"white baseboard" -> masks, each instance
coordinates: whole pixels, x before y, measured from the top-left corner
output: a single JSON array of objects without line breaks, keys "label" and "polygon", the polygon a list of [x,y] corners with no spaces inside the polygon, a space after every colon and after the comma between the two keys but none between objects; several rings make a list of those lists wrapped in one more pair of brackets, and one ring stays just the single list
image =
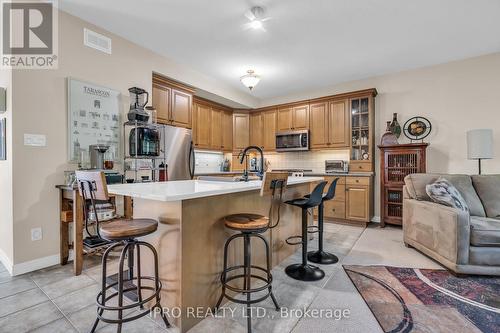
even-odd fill
[{"label": "white baseboard", "polygon": [[12,275],[14,276],[23,274],[44,268],[59,264],[60,260],[60,255],[56,254],[58,255],[53,255],[17,264],[14,264],[12,271]]},{"label": "white baseboard", "polygon": [[0,249],[0,261],[2,264],[7,270],[12,277],[13,273],[13,267],[12,262],[2,249]]},{"label": "white baseboard", "polygon": [[382,222],[381,221],[381,220],[380,216],[374,216],[371,220],[371,222],[378,223]]}]

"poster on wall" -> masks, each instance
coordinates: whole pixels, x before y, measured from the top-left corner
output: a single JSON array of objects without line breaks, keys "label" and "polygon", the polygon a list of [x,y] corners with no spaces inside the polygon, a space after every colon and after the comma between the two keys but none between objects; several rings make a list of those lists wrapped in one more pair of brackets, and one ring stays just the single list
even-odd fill
[{"label": "poster on wall", "polygon": [[120,136],[121,132],[120,93],[117,91],[90,83],[77,80],[73,78],[68,78],[68,124],[69,154],[68,158],[70,162],[79,163],[84,168],[89,166],[89,146],[96,144],[108,145],[109,149],[105,154],[105,160],[112,160],[116,163],[120,163]]},{"label": "poster on wall", "polygon": [[6,152],[6,118],[2,118],[0,121],[0,160],[5,160],[7,159]]}]

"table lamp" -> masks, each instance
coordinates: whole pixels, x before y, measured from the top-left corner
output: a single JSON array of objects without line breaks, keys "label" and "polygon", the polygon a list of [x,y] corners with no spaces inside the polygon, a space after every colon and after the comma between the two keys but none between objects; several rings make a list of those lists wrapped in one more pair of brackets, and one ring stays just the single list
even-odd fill
[{"label": "table lamp", "polygon": [[478,160],[479,170],[479,174],[481,174],[481,159],[493,159],[493,129],[475,129],[467,132],[467,153],[468,159],[473,160]]}]

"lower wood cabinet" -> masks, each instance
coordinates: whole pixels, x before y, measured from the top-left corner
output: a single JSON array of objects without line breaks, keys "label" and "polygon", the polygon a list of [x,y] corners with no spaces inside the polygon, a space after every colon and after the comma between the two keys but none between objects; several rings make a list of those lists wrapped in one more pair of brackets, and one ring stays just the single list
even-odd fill
[{"label": "lower wood cabinet", "polygon": [[[328,183],[325,188],[324,192],[326,193],[331,183],[334,179],[339,178],[336,189],[336,193],[334,199],[325,202],[324,207],[324,216],[325,220],[335,221],[335,220],[358,223],[366,223],[370,222],[373,215],[373,193],[372,178],[368,176],[359,177],[349,176],[326,176],[325,179]],[[317,216],[317,209],[315,209],[315,216]],[[311,189],[315,187],[313,185]]]},{"label": "lower wood cabinet", "polygon": [[370,202],[369,203],[370,194],[369,192],[370,190],[368,186],[347,185],[346,190],[346,219],[354,221],[369,222]]}]

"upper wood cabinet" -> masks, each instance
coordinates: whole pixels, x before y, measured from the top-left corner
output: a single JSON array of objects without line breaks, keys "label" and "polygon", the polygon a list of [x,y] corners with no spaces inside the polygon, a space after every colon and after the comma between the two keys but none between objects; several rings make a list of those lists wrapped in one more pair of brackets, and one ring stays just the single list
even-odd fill
[{"label": "upper wood cabinet", "polygon": [[263,135],[262,134],[263,142],[263,147],[264,151],[275,151],[276,133],[276,110],[271,110],[269,111],[262,111]]},{"label": "upper wood cabinet", "polygon": [[233,113],[230,111],[224,111],[222,114],[222,150],[225,151],[232,151],[233,141]]},{"label": "upper wood cabinet", "polygon": [[329,106],[328,102],[324,102],[320,103],[315,103],[310,105],[310,144],[311,148],[321,148],[328,147],[329,139]]},{"label": "upper wood cabinet", "polygon": [[348,100],[340,100],[338,101],[333,101],[329,103],[328,134],[329,140],[329,144],[333,147],[348,147],[350,143],[349,142],[349,115]]},{"label": "upper wood cabinet", "polygon": [[311,104],[310,109],[310,122],[311,148],[336,148],[349,147],[349,121],[348,104],[347,100],[341,100],[337,101],[325,101]]},{"label": "upper wood cabinet", "polygon": [[199,148],[206,149],[210,148],[211,134],[210,127],[211,115],[211,107],[208,105],[195,102],[194,105],[194,120],[193,137],[195,148]]},{"label": "upper wood cabinet", "polygon": [[249,113],[234,113],[233,118],[233,150],[237,151],[242,150],[248,146],[249,146]]},{"label": "upper wood cabinet", "polygon": [[172,89],[172,101],[171,106],[170,119],[171,125],[180,127],[191,128],[192,126],[192,95],[176,89]]},{"label": "upper wood cabinet", "polygon": [[263,116],[261,112],[255,112],[250,114],[249,119],[249,145],[251,145],[263,148]]},{"label": "upper wood cabinet", "polygon": [[169,119],[170,100],[171,96],[171,89],[163,85],[153,84],[153,89],[152,106],[156,109],[158,122],[161,123],[167,123]]},{"label": "upper wood cabinet", "polygon": [[209,149],[221,151],[232,151],[233,129],[232,131],[233,121],[232,111],[220,105],[197,98],[194,102],[193,107],[193,132],[195,148],[200,149]]},{"label": "upper wood cabinet", "polygon": [[290,106],[279,108],[277,112],[277,131],[298,130],[309,129],[309,104],[301,104],[303,105]]},{"label": "upper wood cabinet", "polygon": [[222,149],[222,119],[223,111],[212,107],[211,110],[211,116],[210,121],[208,125],[210,129],[210,148],[215,149]]},{"label": "upper wood cabinet", "polygon": [[153,75],[153,82],[152,103],[157,112],[158,123],[175,126],[188,128],[192,128],[192,98],[193,90],[189,87],[185,86],[158,75]]}]

